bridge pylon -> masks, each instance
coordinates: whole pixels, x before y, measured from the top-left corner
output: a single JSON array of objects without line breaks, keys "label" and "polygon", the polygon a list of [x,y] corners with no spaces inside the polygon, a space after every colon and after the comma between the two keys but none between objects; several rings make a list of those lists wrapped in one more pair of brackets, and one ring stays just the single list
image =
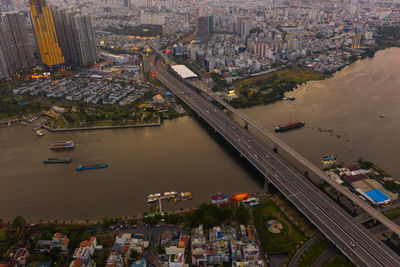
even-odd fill
[{"label": "bridge pylon", "polygon": [[269,184],[270,184],[269,180],[265,177],[265,182],[264,183],[263,190],[267,195],[269,192]]}]

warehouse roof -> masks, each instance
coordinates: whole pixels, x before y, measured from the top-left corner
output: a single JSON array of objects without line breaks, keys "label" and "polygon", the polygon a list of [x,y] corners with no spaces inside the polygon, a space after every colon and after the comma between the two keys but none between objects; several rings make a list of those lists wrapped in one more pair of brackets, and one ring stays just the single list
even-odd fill
[{"label": "warehouse roof", "polygon": [[174,71],[178,73],[177,74],[181,76],[181,78],[185,79],[187,78],[191,78],[198,77],[197,75],[184,65],[174,65],[172,66],[171,66]]},{"label": "warehouse roof", "polygon": [[387,202],[391,199],[378,189],[374,189],[365,193],[374,201],[378,204],[386,203]]},{"label": "warehouse roof", "polygon": [[366,175],[362,174],[358,174],[356,175],[347,175],[343,176],[343,179],[350,183],[351,183],[364,179],[368,179],[368,177]]}]

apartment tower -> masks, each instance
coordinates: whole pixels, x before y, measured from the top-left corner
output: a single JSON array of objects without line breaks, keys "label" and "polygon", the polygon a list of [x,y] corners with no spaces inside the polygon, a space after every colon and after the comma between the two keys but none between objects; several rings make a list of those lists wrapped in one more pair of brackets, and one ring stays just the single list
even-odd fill
[{"label": "apartment tower", "polygon": [[29,3],[32,17],[32,21],[34,26],[35,34],[41,57],[43,63],[51,67],[55,67],[65,63],[61,48],[59,44],[57,36],[52,13],[51,9],[47,5],[46,0],[29,0]]}]

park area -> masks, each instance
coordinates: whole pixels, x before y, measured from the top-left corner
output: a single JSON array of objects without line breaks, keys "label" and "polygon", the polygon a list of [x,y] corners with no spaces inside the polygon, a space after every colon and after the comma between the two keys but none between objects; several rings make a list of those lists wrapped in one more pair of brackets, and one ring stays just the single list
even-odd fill
[{"label": "park area", "polygon": [[[296,250],[297,246],[305,241],[306,237],[305,233],[286,216],[272,200],[264,200],[259,204],[261,205],[254,210],[254,222],[257,229],[263,250],[268,254],[287,253]],[[275,233],[268,228],[268,222],[272,220],[277,220],[282,226],[281,231]]]},{"label": "park area", "polygon": [[295,68],[284,69],[269,73],[243,79],[236,81],[231,88],[237,88],[238,98],[232,99],[230,102],[231,105],[237,108],[251,107],[256,105],[267,104],[282,100],[286,92],[294,90],[297,86],[312,80],[321,80],[329,77],[329,75],[322,73],[298,67],[293,67]]}]

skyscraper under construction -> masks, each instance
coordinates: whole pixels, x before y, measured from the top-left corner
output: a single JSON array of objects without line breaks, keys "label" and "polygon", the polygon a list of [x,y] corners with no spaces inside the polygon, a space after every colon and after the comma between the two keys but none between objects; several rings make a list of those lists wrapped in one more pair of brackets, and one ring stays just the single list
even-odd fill
[{"label": "skyscraper under construction", "polygon": [[46,0],[29,0],[29,3],[32,15],[32,19],[35,31],[35,34],[43,63],[51,67],[57,66],[65,63],[65,61],[58,40],[52,13],[51,9],[47,5]]}]

